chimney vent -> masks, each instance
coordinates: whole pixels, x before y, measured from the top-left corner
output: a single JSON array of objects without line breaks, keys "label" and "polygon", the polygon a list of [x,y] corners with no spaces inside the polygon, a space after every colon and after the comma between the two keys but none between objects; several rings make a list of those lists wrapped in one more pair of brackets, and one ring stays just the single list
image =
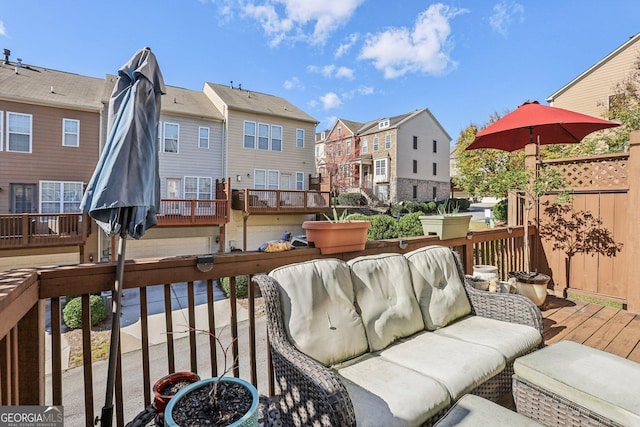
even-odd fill
[{"label": "chimney vent", "polygon": [[22,68],[23,64],[22,63],[22,58],[17,58],[17,64],[16,64],[18,68]]},{"label": "chimney vent", "polygon": [[9,64],[9,57],[11,53],[11,51],[10,50],[5,48],[6,49],[3,49],[4,60],[4,64]]},{"label": "chimney vent", "polygon": [[230,81],[230,88],[233,89],[234,88],[233,85],[233,81]]},{"label": "chimney vent", "polygon": [[238,84],[238,89],[241,90],[242,89],[241,84]]}]

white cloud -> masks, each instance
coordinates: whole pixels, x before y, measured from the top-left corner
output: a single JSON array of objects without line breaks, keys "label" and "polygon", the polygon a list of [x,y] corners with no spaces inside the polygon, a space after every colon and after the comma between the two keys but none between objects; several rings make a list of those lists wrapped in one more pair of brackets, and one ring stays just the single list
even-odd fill
[{"label": "white cloud", "polygon": [[0,36],[6,36],[7,34],[6,28],[3,21],[0,21]]},{"label": "white cloud", "polygon": [[310,44],[323,45],[334,31],[350,20],[356,10],[365,0],[262,0],[261,2],[251,1],[244,6],[244,11],[246,15],[259,21],[264,31],[269,38],[272,46],[276,46],[286,39],[297,41],[304,41]]},{"label": "white cloud", "polygon": [[350,80],[353,79],[354,75],[354,71],[352,69],[342,66],[336,70],[335,77],[338,78],[345,78]]},{"label": "white cloud", "polygon": [[327,116],[322,122],[322,129],[331,129],[334,125],[337,122],[338,118],[337,116]]},{"label": "white cloud", "polygon": [[333,92],[329,92],[324,95],[320,97],[320,102],[322,103],[323,109],[328,110],[333,109],[339,107],[342,103],[338,95]]},{"label": "white cloud", "polygon": [[376,34],[368,34],[358,59],[372,61],[376,69],[384,72],[384,76],[389,79],[403,76],[408,73],[428,73],[436,75],[444,73],[449,69],[456,66],[455,62],[450,59],[449,54],[451,42],[449,38],[451,33],[450,20],[459,15],[468,11],[465,9],[453,8],[440,3],[432,5],[419,15],[413,28],[391,28]]},{"label": "white cloud", "polygon": [[359,34],[357,33],[353,33],[348,36],[348,39],[346,43],[341,44],[338,48],[335,53],[335,58],[339,58],[348,53],[349,51],[359,39]]},{"label": "white cloud", "polygon": [[497,32],[506,38],[508,32],[508,28],[516,19],[519,23],[524,21],[524,5],[514,2],[510,3],[503,1],[493,6],[493,14],[489,19],[490,26]]},{"label": "white cloud", "polygon": [[288,90],[297,89],[304,89],[304,86],[298,78],[294,76],[290,79],[284,81],[283,87]]},{"label": "white cloud", "polygon": [[342,99],[344,100],[348,100],[352,99],[357,95],[372,95],[374,92],[374,88],[371,86],[367,86],[361,85],[354,89],[349,91],[342,94]]},{"label": "white cloud", "polygon": [[319,74],[327,78],[340,78],[353,79],[354,75],[354,71],[347,67],[342,66],[340,67],[331,64],[320,67],[315,65],[311,65],[307,67],[307,71],[314,73]]}]

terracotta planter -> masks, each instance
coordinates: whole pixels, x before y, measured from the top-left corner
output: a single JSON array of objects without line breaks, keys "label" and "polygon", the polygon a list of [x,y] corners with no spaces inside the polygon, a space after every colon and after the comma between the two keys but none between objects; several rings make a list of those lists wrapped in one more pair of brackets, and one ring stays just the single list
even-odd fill
[{"label": "terracotta planter", "polygon": [[551,278],[547,274],[539,273],[510,272],[508,277],[515,277],[516,281],[517,293],[530,299],[539,307],[543,305],[547,296],[547,285]]},{"label": "terracotta planter", "polygon": [[472,215],[427,215],[418,217],[422,225],[424,236],[434,235],[438,235],[441,240],[445,240],[463,237],[465,237],[469,229],[469,225]]},{"label": "terracotta planter", "polygon": [[306,221],[302,224],[302,228],[306,230],[306,237],[308,242],[312,242],[316,248],[319,248],[322,254],[331,254],[364,250],[366,244],[367,232],[371,225],[370,221],[355,220],[346,222],[310,221]]},{"label": "terracotta planter", "polygon": [[169,401],[174,397],[175,393],[170,393],[166,391],[174,385],[178,384],[182,384],[186,385],[200,381],[199,375],[193,372],[187,371],[173,373],[161,378],[154,383],[153,388],[154,400],[153,405],[157,412],[160,413],[164,410]]}]

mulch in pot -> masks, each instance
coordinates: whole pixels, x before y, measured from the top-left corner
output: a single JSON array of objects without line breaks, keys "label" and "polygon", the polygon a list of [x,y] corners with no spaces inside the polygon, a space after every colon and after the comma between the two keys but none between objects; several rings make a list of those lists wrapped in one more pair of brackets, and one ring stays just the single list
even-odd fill
[{"label": "mulch in pot", "polygon": [[218,385],[218,395],[215,406],[211,404],[210,392],[214,384],[208,384],[190,392],[174,404],[172,415],[175,422],[182,427],[211,426],[228,426],[241,418],[250,410],[253,398],[250,390],[240,384],[221,381]]}]

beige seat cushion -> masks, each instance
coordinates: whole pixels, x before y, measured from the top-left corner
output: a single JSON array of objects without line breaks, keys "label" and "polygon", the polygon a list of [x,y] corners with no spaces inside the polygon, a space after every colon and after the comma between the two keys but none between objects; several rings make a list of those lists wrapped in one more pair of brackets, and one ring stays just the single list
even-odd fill
[{"label": "beige seat cushion", "polygon": [[398,339],[409,336],[424,329],[424,325],[419,306],[413,290],[409,268],[405,257],[400,254],[382,254],[359,257],[349,261],[357,304],[364,324],[370,351],[381,350]]},{"label": "beige seat cushion", "polygon": [[569,341],[561,341],[545,348],[514,360],[514,371],[517,376],[539,387],[588,409],[622,425],[640,426],[640,364],[609,353]]},{"label": "beige seat cushion", "polygon": [[370,427],[419,426],[436,414],[450,406],[450,397],[446,389],[434,379],[424,376],[419,373],[388,361],[372,354],[367,354],[359,361],[337,371],[348,392],[354,407],[355,414],[359,427]]},{"label": "beige seat cushion", "polygon": [[409,264],[414,290],[419,303],[426,328],[432,330],[443,327],[459,318],[471,314],[471,306],[464,289],[462,272],[458,268],[452,251],[448,248],[440,246],[428,246],[405,254]]},{"label": "beige seat cushion", "polygon": [[475,395],[467,394],[460,399],[448,412],[445,416],[435,424],[435,427],[466,427],[497,426],[514,427],[518,426],[527,427],[534,427],[542,425],[504,407]]},{"label": "beige seat cushion", "polygon": [[542,341],[542,337],[538,330],[532,327],[478,316],[468,316],[433,332],[440,335],[486,346],[494,349],[498,351],[506,358],[507,362],[511,362],[517,357],[527,353],[538,346]]},{"label": "beige seat cushion", "polygon": [[447,389],[453,399],[456,400],[499,373],[505,368],[505,359],[501,353],[488,347],[442,336],[431,332],[426,331],[402,340],[380,352],[381,357],[391,362],[405,367],[437,380]]},{"label": "beige seat cushion", "polygon": [[290,341],[297,349],[326,366],[332,365],[365,353],[368,349],[364,327],[354,305],[355,299],[349,266],[345,262],[334,259],[320,259],[277,268],[269,273],[278,283],[284,326]]}]

